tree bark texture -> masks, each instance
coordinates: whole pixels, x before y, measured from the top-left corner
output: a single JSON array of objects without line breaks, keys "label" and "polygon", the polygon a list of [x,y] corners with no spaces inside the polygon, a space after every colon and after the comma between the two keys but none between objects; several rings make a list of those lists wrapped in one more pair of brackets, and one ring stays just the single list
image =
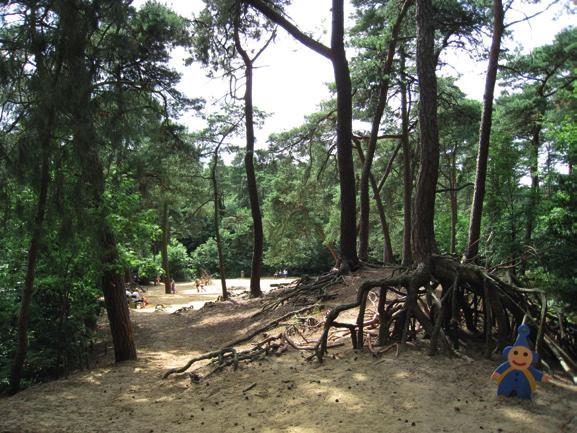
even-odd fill
[{"label": "tree bark texture", "polygon": [[246,148],[244,160],[245,169],[247,177],[247,184],[253,223],[253,252],[251,266],[251,272],[250,291],[251,297],[258,297],[262,296],[260,281],[262,268],[263,246],[264,240],[262,218],[260,206],[255,172],[254,165],[254,148],[255,138],[254,134],[253,97],[253,61],[242,47],[238,33],[238,26],[235,25],[234,39],[236,48],[243,60],[245,67],[245,76],[246,78],[244,100],[244,109],[246,133]]},{"label": "tree bark texture", "polygon": [[390,82],[390,76],[392,69],[394,56],[396,49],[397,41],[403,19],[412,1],[413,0],[405,0],[393,25],[387,51],[387,55],[382,70],[382,74],[383,78],[379,90],[378,102],[373,115],[370,137],[360,180],[360,210],[359,233],[359,259],[364,261],[368,260],[370,222],[369,183],[369,179],[373,160],[376,149],[380,126],[385,107],[386,107]]},{"label": "tree bark texture", "polygon": [[343,0],[332,0],[332,27],[331,44],[332,60],[337,92],[337,153],[340,187],[340,225],[341,269],[344,273],[358,268],[358,258],[356,250],[356,193],[352,149],[352,95],[350,75],[344,44],[344,15]]},{"label": "tree bark texture", "polygon": [[407,95],[407,80],[404,48],[401,46],[400,55],[401,64],[400,69],[401,104],[402,128],[401,140],[403,153],[403,164],[402,168],[403,174],[403,207],[404,213],[403,228],[402,265],[407,266],[412,263],[411,235],[412,227],[412,173],[411,164],[412,158],[409,137],[409,119]]},{"label": "tree bark texture", "polygon": [[486,183],[486,177],[492,121],[492,111],[494,95],[494,91],[496,80],[502,35],[504,30],[504,14],[502,0],[493,0],[493,11],[494,17],[492,41],[489,56],[486,78],[479,138],[479,145],[477,159],[476,175],[473,202],[471,208],[467,248],[465,254],[465,260],[474,260],[478,254],[484,198]]},{"label": "tree bark texture", "polygon": [[419,92],[420,96],[419,110],[420,150],[419,158],[420,164],[415,199],[415,218],[412,235],[414,259],[420,262],[428,262],[435,248],[434,223],[434,216],[436,188],[438,177],[439,153],[439,145],[437,119],[437,84],[435,70],[433,14],[432,0],[417,0],[416,16],[417,28],[417,71],[419,82]]}]

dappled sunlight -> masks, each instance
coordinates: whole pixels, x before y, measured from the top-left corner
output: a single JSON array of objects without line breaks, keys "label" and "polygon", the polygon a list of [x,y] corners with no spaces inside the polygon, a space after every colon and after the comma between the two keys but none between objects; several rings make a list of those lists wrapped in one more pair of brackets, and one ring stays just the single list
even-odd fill
[{"label": "dappled sunlight", "polygon": [[96,385],[100,385],[102,382],[102,375],[94,375],[92,376],[88,376],[82,379],[85,382],[89,384]]},{"label": "dappled sunlight", "polygon": [[355,373],[354,372],[353,377],[356,381],[366,381],[369,379],[367,375],[364,373]]},{"label": "dappled sunlight", "polygon": [[307,383],[298,386],[298,390],[301,391],[307,392],[311,399],[316,397],[319,401],[331,404],[335,404],[335,410],[339,409],[338,408],[337,404],[342,403],[346,405],[359,405],[362,401],[354,392],[345,390],[342,388],[331,383],[321,384],[313,382]]},{"label": "dappled sunlight", "polygon": [[182,308],[188,308],[193,307],[193,309],[198,310],[200,309],[208,302],[214,301],[215,299],[213,296],[212,298],[203,300],[192,301],[185,303],[172,304],[163,306],[159,312],[155,305],[150,305],[144,308],[134,310],[137,314],[142,313],[154,313],[165,312],[169,314],[174,312]]},{"label": "dappled sunlight", "polygon": [[[484,360],[473,365],[442,357],[428,358],[416,348],[410,348],[398,358],[388,354],[377,359],[364,352],[355,351],[349,346],[330,351],[323,364],[304,361],[305,354],[290,350],[284,356],[267,358],[250,364],[242,363],[237,371],[229,368],[193,384],[188,373],[195,370],[202,378],[210,369],[207,359],[196,363],[186,372],[161,379],[167,369],[181,367],[192,358],[221,347],[227,342],[246,334],[270,320],[269,316],[253,318],[260,305],[251,301],[247,303],[216,303],[202,310],[169,315],[166,311],[152,314],[142,309],[132,316],[139,355],[139,360],[78,373],[69,378],[33,388],[10,400],[10,405],[0,399],[0,411],[12,420],[20,413],[28,413],[26,423],[35,431],[55,433],[54,426],[73,433],[87,431],[162,433],[266,432],[317,433],[346,433],[379,429],[393,433],[404,431],[419,433],[459,432],[474,419],[474,431],[516,431],[510,426],[520,427],[526,431],[545,433],[551,431],[546,422],[552,415],[536,414],[530,410],[541,406],[509,406],[494,399],[494,387],[487,379],[494,364]],[[21,431],[22,421],[16,421],[8,431]]]},{"label": "dappled sunlight", "polygon": [[[288,426],[283,429],[284,432],[291,433],[321,433],[326,432],[321,427],[303,426]],[[266,433],[276,433],[279,431],[276,429],[272,429],[266,428],[261,432]]]},{"label": "dappled sunlight", "polygon": [[410,373],[406,371],[399,371],[393,375],[394,378],[399,379],[407,379],[410,377]]}]

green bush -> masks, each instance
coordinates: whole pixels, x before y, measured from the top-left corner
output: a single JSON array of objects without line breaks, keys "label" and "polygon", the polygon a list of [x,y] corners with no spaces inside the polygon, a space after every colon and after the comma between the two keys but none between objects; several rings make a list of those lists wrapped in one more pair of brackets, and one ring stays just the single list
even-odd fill
[{"label": "green bush", "polygon": [[172,277],[176,280],[182,281],[191,279],[193,275],[193,262],[188,254],[185,246],[176,239],[172,239],[168,246],[169,270]]}]

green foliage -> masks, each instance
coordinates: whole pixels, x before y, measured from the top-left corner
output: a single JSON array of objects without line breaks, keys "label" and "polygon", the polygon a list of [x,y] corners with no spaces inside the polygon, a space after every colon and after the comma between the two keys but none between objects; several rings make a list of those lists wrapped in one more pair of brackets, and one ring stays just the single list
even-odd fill
[{"label": "green foliage", "polygon": [[[97,320],[101,313],[102,305],[99,299],[102,295],[98,283],[99,275],[97,262],[91,252],[89,239],[77,236],[61,238],[54,227],[48,231],[38,266],[29,324],[29,346],[23,379],[26,384],[59,376],[67,372],[86,366],[90,345],[93,340]],[[0,257],[0,388],[7,385],[7,379],[15,346],[15,329],[25,270],[16,266],[26,262],[26,250],[14,248],[13,242],[18,242],[18,237],[11,233],[4,233],[5,248]]]},{"label": "green foliage", "polygon": [[[3,19],[9,7],[11,19],[1,27],[0,94],[3,109],[0,121],[0,204],[0,236],[3,240],[0,251],[0,384],[5,384],[15,343],[15,329],[36,207],[41,155],[48,155],[50,170],[48,207],[41,237],[29,322],[29,346],[24,374],[26,383],[60,375],[85,366],[96,322],[101,312],[101,255],[94,247],[103,215],[119,243],[120,261],[114,265],[120,270],[140,271],[147,279],[159,273],[153,248],[159,233],[156,210],[147,203],[148,196],[137,170],[147,144],[154,142],[163,145],[177,134],[166,118],[190,103],[174,88],[180,76],[167,65],[172,48],[189,44],[188,22],[160,3],[150,2],[138,11],[125,2],[103,0],[92,2],[14,2],[0,6]],[[77,159],[80,142],[87,146],[82,151],[95,153],[105,167],[106,183],[102,202],[94,193],[95,178],[82,178],[86,172]],[[87,76],[65,79],[74,67],[77,47],[90,70]],[[174,267],[186,273],[186,253],[181,246],[174,246]],[[93,132],[89,140],[79,140],[78,125],[70,122],[77,117],[83,119]],[[77,107],[78,95],[86,90],[85,85],[90,85],[90,103]],[[71,16],[81,17],[72,27],[68,21]],[[67,43],[72,36],[79,46],[70,47]]]},{"label": "green foliage", "polygon": [[[221,235],[223,246],[223,251],[225,268],[227,275],[234,276],[240,275],[241,271],[248,275],[250,271],[251,262],[252,240],[252,222],[250,218],[250,210],[246,208],[237,208],[236,210],[228,212],[222,221]],[[216,241],[214,237],[211,237],[199,246],[191,253],[192,267],[195,276],[199,276],[204,269],[213,275],[218,275],[218,258]]]},{"label": "green foliage", "polygon": [[193,262],[188,254],[186,247],[176,239],[171,239],[168,247],[169,269],[172,277],[176,280],[184,281],[185,280],[190,280],[193,276]]},{"label": "green foliage", "polygon": [[534,272],[529,273],[529,277],[533,277],[538,285],[545,288],[558,299],[565,303],[565,308],[577,315],[577,270],[575,265],[577,261],[577,175],[560,175],[556,189],[548,203],[545,212],[538,220],[537,239],[537,256],[539,265]]},{"label": "green foliage", "polygon": [[35,381],[50,377],[57,377],[68,371],[86,366],[89,349],[102,307],[95,269],[90,269],[92,258],[82,255],[72,257],[64,255],[55,255],[51,259],[52,274],[38,277],[31,310],[29,341],[29,350],[26,373],[29,380]]}]

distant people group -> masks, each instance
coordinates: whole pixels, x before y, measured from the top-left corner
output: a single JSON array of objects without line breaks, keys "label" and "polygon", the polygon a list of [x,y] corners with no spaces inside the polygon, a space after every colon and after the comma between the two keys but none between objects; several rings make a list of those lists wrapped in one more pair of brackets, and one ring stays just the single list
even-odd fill
[{"label": "distant people group", "polygon": [[[201,277],[195,278],[194,282],[197,292],[205,292],[205,286],[210,284],[210,276],[208,273],[208,277],[204,275],[204,271]],[[174,278],[171,278],[169,285],[171,294],[176,294],[176,284]],[[157,276],[154,281],[154,285],[157,286],[161,283],[162,280],[160,276]],[[128,296],[128,290],[127,293]]]},{"label": "distant people group", "polygon": [[129,306],[136,308],[144,308],[148,303],[147,299],[139,289],[134,289],[126,288],[126,294]]},{"label": "distant people group", "polygon": [[282,270],[279,270],[274,273],[274,277],[284,277],[284,278],[288,277],[288,270],[286,269]]}]

